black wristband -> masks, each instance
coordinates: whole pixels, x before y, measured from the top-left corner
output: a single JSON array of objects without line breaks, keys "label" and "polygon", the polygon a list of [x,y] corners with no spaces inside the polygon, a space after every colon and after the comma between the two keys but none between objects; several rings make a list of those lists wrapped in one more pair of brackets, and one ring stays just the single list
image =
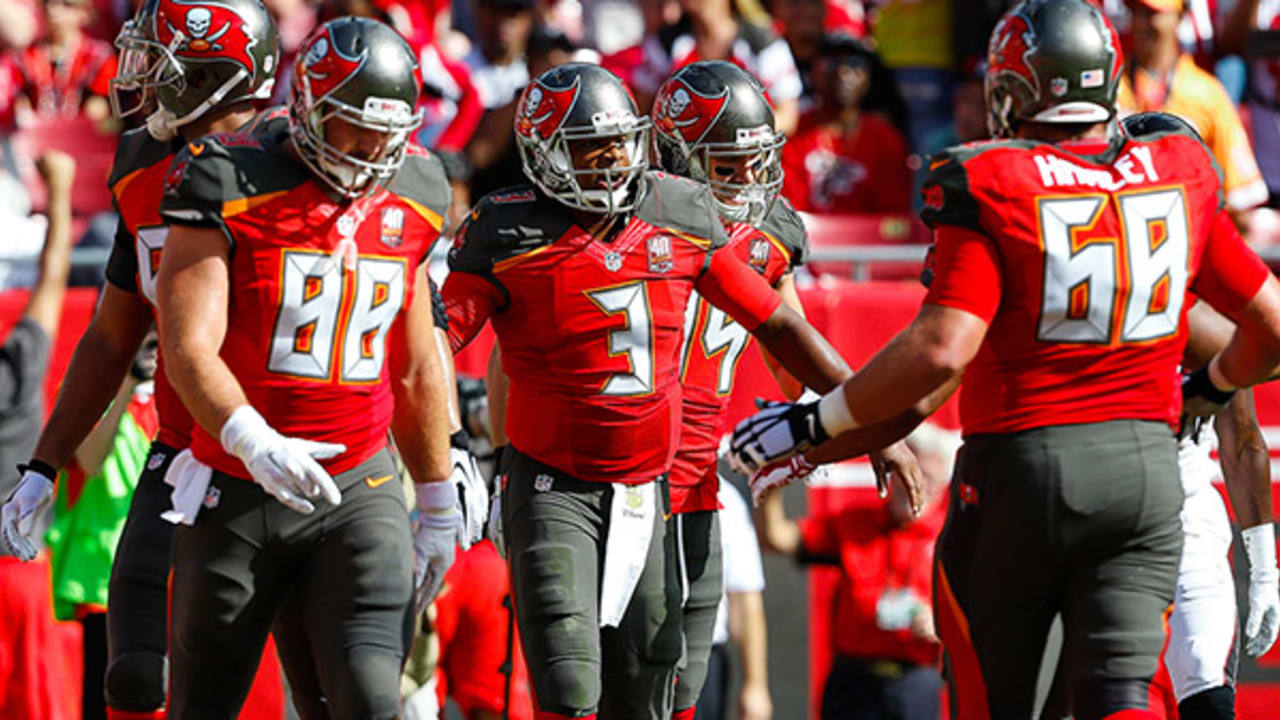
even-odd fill
[{"label": "black wristband", "polygon": [[51,481],[55,479],[57,475],[57,469],[45,462],[32,458],[27,463],[18,465],[17,468],[20,474],[22,474],[29,470],[42,474]]},{"label": "black wristband", "polygon": [[450,439],[450,444],[452,448],[468,451],[471,449],[470,438],[465,430],[460,430],[451,434]]},{"label": "black wristband", "polygon": [[1208,364],[1190,374],[1183,385],[1183,397],[1202,397],[1216,404],[1225,405],[1235,394],[1236,390],[1223,391],[1214,386],[1209,377]]}]

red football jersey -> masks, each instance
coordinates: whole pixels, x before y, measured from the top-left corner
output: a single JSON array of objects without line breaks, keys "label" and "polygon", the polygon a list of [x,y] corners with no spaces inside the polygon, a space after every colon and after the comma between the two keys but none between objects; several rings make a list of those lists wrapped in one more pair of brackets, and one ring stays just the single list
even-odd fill
[{"label": "red football jersey", "polygon": [[460,230],[450,256],[451,271],[443,290],[454,351],[461,347],[491,318],[499,343],[504,371],[511,379],[506,428],[513,448],[582,480],[636,483],[649,482],[669,469],[680,434],[679,354],[688,299],[694,287],[752,330],[769,317],[780,301],[763,280],[730,254],[713,251],[728,240],[704,186],[652,171],[643,177],[640,204],[609,243],[592,239],[558,202],[529,186],[493,193],[481,201]]},{"label": "red football jersey", "polygon": [[[106,280],[120,289],[137,294],[154,309],[156,275],[167,229],[160,214],[160,205],[165,183],[174,154],[183,147],[183,141],[161,142],[153,139],[144,127],[125,132],[120,140],[108,182],[119,217],[116,237],[105,272]],[[193,419],[170,384],[164,370],[164,356],[159,353],[154,392],[160,427],[154,441],[179,449],[186,448],[190,441]],[[288,119],[284,107],[261,112],[240,132],[266,133],[280,130]]]},{"label": "red football jersey", "polygon": [[[677,513],[719,509],[717,462],[722,417],[728,405],[739,360],[752,344],[752,337],[748,331],[694,292],[686,310],[684,341],[680,357],[681,382],[683,389],[681,438],[670,473],[671,511]],[[774,286],[786,272],[803,263],[808,252],[803,222],[786,201],[779,199],[759,229],[745,223],[733,223],[728,228],[729,244],[725,247]]]},{"label": "red football jersey", "polygon": [[1126,419],[1164,421],[1176,426],[1181,404],[1176,370],[1186,341],[1186,313],[1195,292],[1223,311],[1237,310],[1255,294],[1268,272],[1256,255],[1246,248],[1223,211],[1220,175],[1211,155],[1195,135],[1162,121],[1160,131],[1102,141],[1050,144],[1025,141],[999,141],[966,145],[935,158],[924,186],[924,220],[935,228],[934,279],[925,302],[965,309],[991,323],[979,353],[965,372],[960,411],[965,433],[1006,433],[1035,427]]},{"label": "red football jersey", "polygon": [[[209,136],[187,146],[176,157],[167,181],[161,212],[167,223],[221,228],[231,242],[229,318],[220,354],[243,388],[252,406],[282,435],[346,445],[344,453],[320,463],[332,474],[354,467],[386,445],[393,407],[387,364],[387,337],[395,332],[415,290],[416,270],[438,235],[451,195],[438,159],[415,146],[387,188],[355,201],[339,202],[311,172],[282,147],[286,132],[265,136],[241,134]],[[190,448],[198,459],[229,475],[249,477],[240,461],[223,450],[218,436],[196,424]],[[355,242],[355,252],[343,252],[339,243],[348,232]]]}]

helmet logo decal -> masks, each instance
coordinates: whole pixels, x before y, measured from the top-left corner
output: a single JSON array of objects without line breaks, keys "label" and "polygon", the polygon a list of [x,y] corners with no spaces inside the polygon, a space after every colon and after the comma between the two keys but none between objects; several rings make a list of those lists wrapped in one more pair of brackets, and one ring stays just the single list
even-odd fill
[{"label": "helmet logo decal", "polygon": [[690,146],[699,142],[723,112],[729,97],[729,88],[725,87],[718,95],[703,95],[689,86],[682,79],[673,79],[674,89],[669,92],[660,92],[656,115],[659,129],[668,134],[678,133]]},{"label": "helmet logo decal", "polygon": [[329,30],[326,26],[311,41],[305,52],[300,56],[299,65],[295,72],[301,71],[308,82],[312,97],[321,98],[334,91],[357,73],[364,64],[368,56],[367,48],[357,56],[349,56],[342,52],[332,40],[329,34]]},{"label": "helmet logo decal", "polygon": [[581,81],[576,78],[570,87],[560,90],[553,89],[536,82],[531,85],[521,99],[516,124],[516,130],[521,136],[530,137],[536,135],[542,139],[547,139],[562,125],[577,101]]},{"label": "helmet logo decal", "polygon": [[252,77],[257,73],[256,61],[251,51],[257,41],[250,33],[245,18],[229,6],[211,2],[192,3],[181,0],[161,0],[157,10],[154,31],[155,40],[168,47],[173,47],[175,38],[180,38],[173,53],[185,59],[196,60],[225,60],[241,64]]},{"label": "helmet logo decal", "polygon": [[988,51],[989,76],[994,77],[1006,73],[1011,74],[1023,81],[1035,96],[1040,96],[1039,78],[1031,67],[1029,59],[1036,45],[1036,38],[1026,17],[1020,14],[1013,14],[1003,17],[992,36],[992,40]]}]

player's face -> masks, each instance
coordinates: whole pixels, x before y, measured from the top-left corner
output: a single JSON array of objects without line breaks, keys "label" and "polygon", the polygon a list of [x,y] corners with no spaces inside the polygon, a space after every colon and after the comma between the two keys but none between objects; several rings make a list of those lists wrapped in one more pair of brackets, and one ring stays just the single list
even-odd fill
[{"label": "player's face", "polygon": [[573,166],[580,171],[596,171],[586,175],[580,183],[585,189],[596,189],[611,190],[625,182],[625,176],[618,174],[607,174],[603,171],[624,167],[630,164],[627,149],[626,136],[616,135],[568,141],[568,148]]},{"label": "player's face", "polygon": [[332,116],[325,121],[325,141],[339,152],[365,161],[376,162],[386,153],[391,134],[385,132],[356,126],[337,116]]},{"label": "player's face", "polygon": [[[748,155],[712,156],[708,159],[708,174],[712,180],[740,185],[754,185],[765,173],[768,160],[766,152]],[[722,201],[731,202],[736,199],[718,188],[716,192]]]}]

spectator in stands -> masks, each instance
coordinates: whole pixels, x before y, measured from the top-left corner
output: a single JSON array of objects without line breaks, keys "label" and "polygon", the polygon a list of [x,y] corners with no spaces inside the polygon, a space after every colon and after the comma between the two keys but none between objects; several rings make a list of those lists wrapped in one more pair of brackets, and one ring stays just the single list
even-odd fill
[{"label": "spectator in stands", "polygon": [[154,331],[143,345],[107,413],[77,449],[73,464],[61,475],[53,512],[54,518],[46,538],[52,557],[52,581],[55,619],[62,621],[78,620],[83,626],[83,664],[82,720],[107,720],[103,681],[107,666],[106,612],[108,585],[115,553],[135,487],[159,424],[152,396],[154,374],[157,366],[157,342]]},{"label": "spectator in stands", "polygon": [[[1280,208],[1280,57],[1254,57],[1250,63],[1245,105],[1251,118],[1256,155],[1270,196],[1268,205],[1273,208]],[[1227,15],[1216,45],[1220,52],[1246,55],[1246,37],[1251,29],[1280,31],[1280,3],[1273,0],[1238,0]]]},{"label": "spectator in stands", "polygon": [[817,96],[817,106],[803,118],[795,135],[783,148],[784,194],[798,210],[819,213],[908,213],[911,202],[911,179],[907,161],[907,147],[903,136],[879,114],[865,111],[865,102],[872,90],[875,55],[858,41],[846,35],[832,35],[824,38],[813,77]]},{"label": "spectator in stands", "polygon": [[0,51],[26,49],[35,39],[39,23],[35,0],[0,0]]},{"label": "spectator in stands", "polygon": [[727,644],[731,639],[737,647],[743,674],[738,699],[738,719],[743,720],[770,720],[774,713],[768,682],[767,653],[767,630],[762,595],[765,583],[758,544],[747,504],[741,491],[728,482],[721,482],[717,495],[723,507],[720,514],[724,592],[717,615],[707,678],[697,702],[695,720],[727,720],[729,707],[728,694],[731,683]]},{"label": "spectator in stands", "polygon": [[948,482],[958,437],[926,422],[907,439],[920,464],[926,482],[927,501],[920,517],[913,516],[908,495],[900,477],[894,476],[888,503],[855,507],[835,514],[811,516],[795,521],[786,519],[778,492],[765,497],[759,514],[761,542],[766,549],[793,557],[802,562],[839,564],[842,576],[835,603],[833,634],[835,658],[823,692],[822,720],[938,720],[942,682],[938,667],[942,647],[934,629],[931,599],[934,544],[945,518],[944,490]]},{"label": "spectator in stands", "polygon": [[770,29],[753,24],[740,17],[730,0],[679,0],[684,15],[677,24],[664,27],[642,43],[643,58],[630,80],[642,110],[647,111],[656,90],[671,72],[698,60],[718,59],[732,62],[756,76],[765,86],[774,107],[777,129],[789,135],[795,131],[799,115],[798,107],[802,84],[793,58],[785,40],[774,35]]},{"label": "spectator in stands", "polygon": [[[49,221],[46,241],[39,259],[39,279],[18,322],[0,347],[0,469],[0,497],[10,498],[21,475],[10,470],[30,456],[44,418],[44,382],[52,345],[58,330],[70,262],[71,230],[71,189],[75,172],[74,158],[60,152],[48,151],[38,161],[39,169],[49,188]],[[53,720],[68,717],[65,658],[49,649],[54,642],[49,563],[44,556],[25,564],[8,555],[0,544],[0,646],[6,649],[0,656],[0,714],[7,718],[37,718]],[[20,512],[0,514],[0,530],[9,534],[47,522],[48,503],[25,502],[18,497]]]},{"label": "spectator in stands", "polygon": [[[952,42],[952,0],[886,0],[878,5],[872,20],[872,34],[877,52],[893,73],[900,93],[908,108],[910,119],[908,134],[909,146],[912,153],[927,156],[951,144],[954,56]],[[968,11],[970,2],[956,4]]]},{"label": "spectator in stands", "polygon": [[472,72],[472,79],[479,93],[481,102],[488,111],[499,108],[512,102],[528,82],[530,75],[525,55],[535,19],[535,0],[479,0],[476,16],[477,44],[465,59]]},{"label": "spectator in stands", "polygon": [[1234,104],[1215,77],[1197,66],[1193,58],[1180,48],[1177,32],[1183,9],[1182,0],[1127,0],[1132,15],[1131,34],[1131,51],[1115,104],[1122,113],[1162,111],[1181,116],[1192,124],[1212,151],[1222,169],[1227,208],[1241,232],[1247,231],[1250,210],[1267,201],[1267,188]]},{"label": "spectator in stands", "polygon": [[817,102],[812,76],[814,66],[817,62],[823,37],[828,8],[826,0],[775,0],[769,5],[775,21],[775,26],[787,43],[792,54],[801,82],[802,88],[798,103],[798,111],[803,115],[813,109]]},{"label": "spectator in stands", "polygon": [[85,31],[94,16],[90,0],[44,0],[45,32],[41,41],[30,46],[18,56],[18,66],[21,76],[21,93],[36,121],[43,118],[84,116],[96,123],[104,120],[111,114],[107,99],[109,82],[116,72],[116,55],[110,43],[88,36]]}]

